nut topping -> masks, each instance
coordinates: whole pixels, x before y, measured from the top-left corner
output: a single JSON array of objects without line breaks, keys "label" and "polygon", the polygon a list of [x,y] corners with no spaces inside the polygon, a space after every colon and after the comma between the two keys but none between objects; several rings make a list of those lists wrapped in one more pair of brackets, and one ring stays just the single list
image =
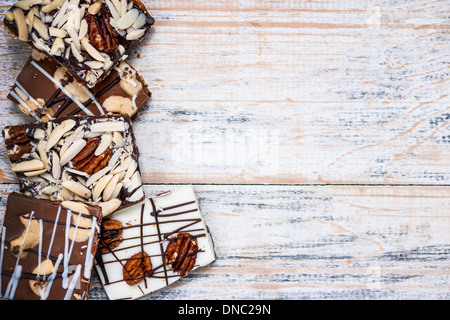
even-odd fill
[{"label": "nut topping", "polygon": [[108,21],[110,17],[106,16],[101,13],[94,15],[87,13],[85,17],[88,24],[88,34],[89,40],[95,49],[96,48],[99,52],[111,53],[117,50],[118,46],[118,39],[117,41],[118,34],[116,30],[112,27]]},{"label": "nut topping", "polygon": [[126,263],[123,268],[123,277],[127,284],[131,286],[136,284],[140,282],[146,276],[151,272],[152,268],[151,260],[147,253],[143,252],[139,252],[128,259]]},{"label": "nut topping", "polygon": [[115,248],[118,247],[123,240],[123,228],[122,224],[119,220],[109,219],[103,221],[101,227],[101,238],[99,243],[99,247],[102,253],[106,253]]},{"label": "nut topping", "polygon": [[178,272],[182,276],[187,275],[193,268],[195,263],[198,250],[197,239],[188,233],[181,233],[176,236],[171,238],[169,243],[164,254],[164,263],[172,266],[173,271]]}]

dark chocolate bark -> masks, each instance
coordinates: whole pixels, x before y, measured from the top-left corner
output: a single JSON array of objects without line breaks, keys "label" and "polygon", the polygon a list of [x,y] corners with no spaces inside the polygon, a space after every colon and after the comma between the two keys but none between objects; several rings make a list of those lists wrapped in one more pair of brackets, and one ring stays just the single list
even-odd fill
[{"label": "dark chocolate bark", "polygon": [[19,1],[5,14],[4,25],[15,37],[52,58],[67,69],[67,70],[79,83],[92,87],[105,78],[110,72],[123,58],[135,41],[142,40],[149,31],[154,22],[143,4],[137,0],[106,0],[102,2],[91,0],[55,0],[47,4],[43,3],[30,6],[31,1]]},{"label": "dark chocolate bark", "polygon": [[60,118],[47,122],[9,126],[2,130],[13,172],[18,176],[20,184],[20,191],[26,195],[48,200],[80,200],[101,205],[104,209],[113,210],[142,200],[144,196],[138,162],[138,152],[130,118],[126,116],[105,116],[99,117],[80,116],[76,117]]}]

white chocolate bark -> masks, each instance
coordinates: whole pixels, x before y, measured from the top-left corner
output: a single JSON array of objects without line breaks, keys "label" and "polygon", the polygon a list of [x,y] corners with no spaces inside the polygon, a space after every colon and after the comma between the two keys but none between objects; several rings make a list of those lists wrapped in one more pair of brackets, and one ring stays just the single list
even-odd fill
[{"label": "white chocolate bark", "polygon": [[[119,245],[115,247],[107,245],[103,250],[98,253],[95,266],[101,281],[109,298],[113,300],[120,299],[137,299],[167,286],[181,278],[180,274],[172,269],[171,265],[163,262],[164,253],[171,238],[181,233],[188,233],[197,240],[198,248],[195,263],[192,270],[209,265],[216,260],[213,242],[207,226],[202,215],[194,192],[192,187],[181,187],[166,193],[153,197],[109,215],[107,220],[119,220],[122,225],[122,240]],[[124,279],[124,266],[131,257],[144,251],[150,258],[153,270],[146,274],[145,278],[130,286]]]}]

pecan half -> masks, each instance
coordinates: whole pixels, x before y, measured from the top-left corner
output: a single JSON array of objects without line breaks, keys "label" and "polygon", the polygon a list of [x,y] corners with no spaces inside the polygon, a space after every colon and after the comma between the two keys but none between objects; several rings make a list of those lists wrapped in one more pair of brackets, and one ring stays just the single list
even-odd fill
[{"label": "pecan half", "polygon": [[11,126],[8,131],[9,138],[4,140],[7,148],[11,148],[15,145],[21,145],[28,144],[30,141],[26,134],[26,129],[20,126]]},{"label": "pecan half", "polygon": [[136,284],[143,280],[145,276],[146,276],[151,272],[152,268],[151,260],[147,253],[143,252],[139,252],[128,259],[126,263],[123,268],[123,277],[127,284],[131,286]]},{"label": "pecan half", "polygon": [[88,140],[86,145],[75,157],[72,161],[73,166],[76,170],[91,174],[95,173],[107,166],[108,163],[112,155],[112,151],[111,148],[107,148],[103,153],[96,157],[94,153],[100,142],[100,138],[95,137]]},{"label": "pecan half", "polygon": [[85,147],[72,159],[72,164],[76,167],[80,162],[84,160],[94,153],[95,149],[96,149],[100,142],[100,138],[96,137],[88,140]]},{"label": "pecan half", "polygon": [[197,239],[188,233],[181,233],[176,236],[171,238],[167,247],[164,254],[164,263],[171,265],[173,271],[178,272],[181,276],[185,276],[191,271],[194,266],[196,259],[198,250],[198,246]]},{"label": "pecan half", "polygon": [[100,52],[111,53],[117,50],[119,44],[118,41],[118,34],[116,30],[110,25],[109,21],[110,17],[107,12],[101,10],[98,14],[92,15],[87,12],[85,18],[88,24],[88,34],[90,43]]},{"label": "pecan half", "polygon": [[111,250],[119,246],[123,239],[123,233],[122,224],[119,220],[109,219],[103,221],[101,225],[101,231],[100,242],[99,247],[102,253],[107,253]]}]

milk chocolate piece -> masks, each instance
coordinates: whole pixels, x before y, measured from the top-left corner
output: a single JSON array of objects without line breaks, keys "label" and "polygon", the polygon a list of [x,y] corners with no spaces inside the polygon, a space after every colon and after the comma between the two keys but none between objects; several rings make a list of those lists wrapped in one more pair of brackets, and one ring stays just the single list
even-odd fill
[{"label": "milk chocolate piece", "polygon": [[42,199],[59,200],[80,200],[100,205],[105,210],[104,215],[124,206],[141,201],[144,197],[138,162],[138,152],[130,118],[126,116],[80,117],[59,118],[48,122],[40,122],[6,127],[2,132],[13,172],[18,176],[20,191],[26,195]]},{"label": "milk chocolate piece", "polygon": [[29,58],[8,95],[8,99],[18,104],[21,111],[39,121],[46,121],[64,116],[83,115],[93,115],[118,114],[127,115],[133,118],[143,109],[151,94],[142,78],[127,62],[123,61],[118,64],[104,80],[91,89],[78,83],[56,61],[35,50]]},{"label": "milk chocolate piece", "polygon": [[194,191],[190,186],[178,188],[166,193],[146,199],[142,202],[116,212],[103,221],[101,235],[95,263],[97,272],[109,298],[113,300],[120,299],[137,299],[171,284],[198,268],[206,266],[215,261],[214,245],[209,230],[201,213]]},{"label": "milk chocolate piece", "polygon": [[116,65],[125,58],[126,53],[135,41],[142,40],[149,31],[154,22],[143,4],[138,0],[107,0],[103,1],[91,0],[68,0],[36,1],[20,0],[5,13],[4,25],[14,36],[53,59],[66,68],[69,73],[80,83],[92,87],[105,78]]},{"label": "milk chocolate piece", "polygon": [[95,254],[98,246],[98,233],[102,218],[101,208],[71,201],[62,203],[36,199],[12,192],[8,197],[4,223],[1,229],[0,274],[1,286],[0,297],[7,299],[26,300],[87,300]]}]

